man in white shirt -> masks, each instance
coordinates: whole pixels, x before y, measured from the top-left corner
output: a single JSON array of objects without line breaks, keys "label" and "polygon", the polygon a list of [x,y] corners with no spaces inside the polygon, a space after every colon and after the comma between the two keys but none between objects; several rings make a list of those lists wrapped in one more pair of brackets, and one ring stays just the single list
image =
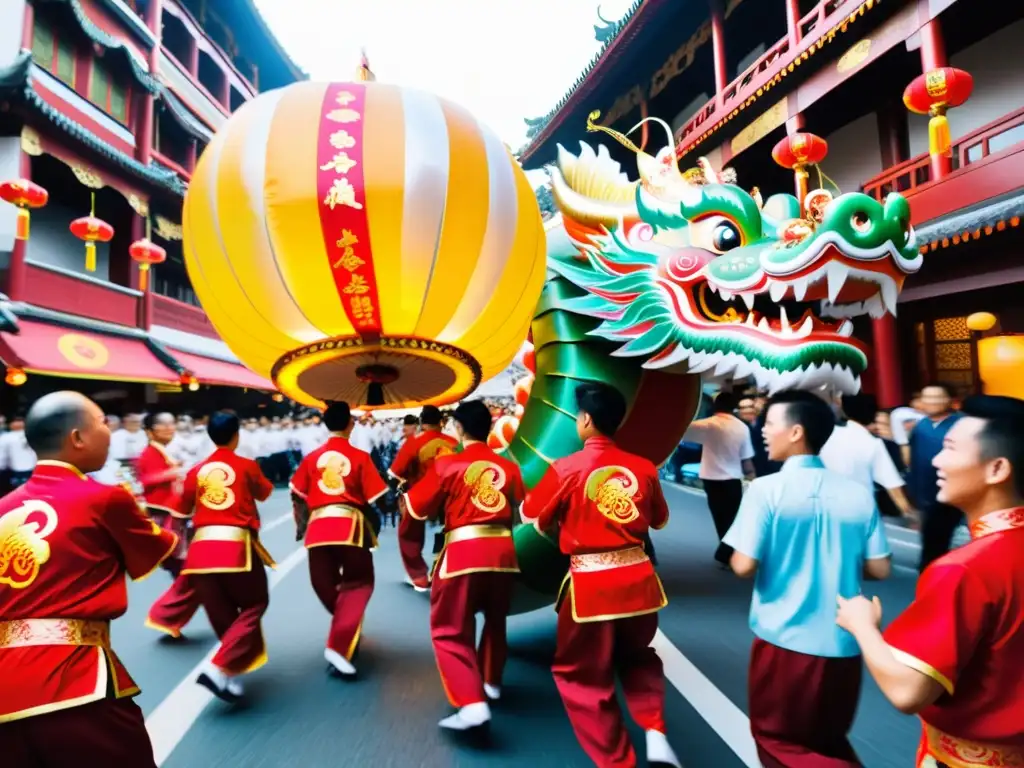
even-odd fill
[{"label": "man in white shirt", "polygon": [[24,417],[17,416],[12,418],[9,427],[9,431],[0,434],[0,469],[7,473],[8,486],[11,491],[24,484],[29,478],[35,468],[37,459],[35,452],[29,447],[24,430]]},{"label": "man in white shirt", "polygon": [[890,427],[893,441],[899,446],[904,463],[909,466],[910,461],[909,432],[918,421],[925,417],[925,413],[921,404],[921,392],[915,392],[910,400],[910,405],[894,408],[890,414]]},{"label": "man in white shirt", "polygon": [[298,443],[301,456],[305,457],[325,443],[327,439],[320,425],[316,423],[311,415],[307,415],[304,419],[302,426],[298,427],[296,431],[296,439]]},{"label": "man in white shirt", "polygon": [[112,433],[110,445],[110,455],[115,459],[123,463],[131,462],[138,458],[149,443],[149,439],[142,428],[142,415],[137,413],[130,413],[125,416],[121,428]]},{"label": "man in white shirt", "polygon": [[349,439],[350,444],[354,447],[367,453],[372,454],[375,445],[373,425],[373,419],[371,415],[366,413],[359,415],[358,420],[351,432]]},{"label": "man in white shirt", "polygon": [[874,397],[867,395],[842,396],[841,409],[847,420],[844,425],[836,426],[819,455],[825,467],[854,481],[874,494],[876,484],[884,488],[902,515],[907,518],[912,518],[911,506],[904,491],[905,483],[882,441],[868,431],[867,425],[873,422],[877,409]]},{"label": "man in white shirt", "polygon": [[749,426],[734,414],[738,401],[732,393],[722,392],[715,397],[713,416],[693,422],[684,434],[683,441],[702,444],[702,452],[699,475],[707,497],[707,502],[720,542],[714,558],[722,567],[728,567],[734,549],[721,541],[734,522],[742,499],[744,478],[753,480],[754,474],[753,460],[754,454]]}]

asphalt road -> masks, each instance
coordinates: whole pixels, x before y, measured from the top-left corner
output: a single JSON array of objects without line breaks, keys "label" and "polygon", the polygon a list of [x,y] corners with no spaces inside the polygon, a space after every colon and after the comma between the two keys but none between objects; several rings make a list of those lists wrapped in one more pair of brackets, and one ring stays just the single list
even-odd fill
[{"label": "asphalt road", "polygon": [[[248,702],[231,708],[213,699],[193,682],[197,665],[214,649],[215,637],[201,612],[186,631],[187,642],[171,642],[142,626],[147,607],[169,583],[164,572],[131,587],[131,609],[113,628],[115,648],[143,690],[139,698],[160,764],[169,768],[313,768],[343,765],[367,765],[412,768],[521,766],[570,768],[591,765],[577,745],[549,673],[556,624],[553,611],[543,610],[511,619],[509,626],[510,653],[503,698],[495,708],[490,746],[458,744],[438,731],[437,720],[450,713],[434,665],[428,632],[428,598],[404,586],[393,529],[386,529],[376,556],[377,586],[366,619],[356,682],[327,677],[322,652],[328,618],[309,586],[304,553],[295,541],[285,493],[278,493],[264,506],[265,542],[281,566],[272,576],[271,606],[264,623],[271,661],[247,680]],[[750,587],[713,563],[714,533],[702,494],[670,485],[665,490],[674,513],[668,529],[655,534],[662,577],[671,603],[660,615],[663,634],[654,643],[666,665],[668,735],[687,768],[739,768],[757,765],[746,721],[746,676],[750,635],[746,620]],[[868,768],[895,768],[912,765],[918,733],[917,721],[892,710],[870,679],[866,679],[852,740]],[[880,595],[888,618],[904,608],[913,595],[916,534],[896,529],[891,536],[898,568],[890,581],[871,584],[867,590]],[[634,732],[635,738],[643,765],[641,733]]]}]

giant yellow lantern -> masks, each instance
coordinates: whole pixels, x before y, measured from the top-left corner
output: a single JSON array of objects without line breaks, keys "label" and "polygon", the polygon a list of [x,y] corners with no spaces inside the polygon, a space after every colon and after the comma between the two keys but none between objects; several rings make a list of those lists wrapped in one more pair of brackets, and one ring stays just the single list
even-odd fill
[{"label": "giant yellow lantern", "polygon": [[308,406],[339,399],[364,408],[442,404],[458,400],[511,363],[527,332],[545,277],[546,241],[538,206],[524,173],[497,136],[461,107],[421,91],[373,82],[303,83],[263,94],[237,111],[213,139],[196,168],[184,205],[184,257],[198,297],[219,334],[246,365],[274,381],[283,394]]}]

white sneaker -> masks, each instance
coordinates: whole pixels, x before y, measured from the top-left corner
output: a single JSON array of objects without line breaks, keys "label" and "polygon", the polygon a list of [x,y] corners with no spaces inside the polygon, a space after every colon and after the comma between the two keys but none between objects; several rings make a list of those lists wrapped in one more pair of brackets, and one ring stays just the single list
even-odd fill
[{"label": "white sneaker", "polygon": [[438,723],[441,728],[457,731],[467,731],[482,726],[490,721],[491,715],[487,702],[478,702],[463,707],[455,713],[445,718]]},{"label": "white sneaker", "polygon": [[484,690],[486,695],[489,700],[494,701],[500,700],[501,694],[501,688],[484,682]]},{"label": "white sneaker", "polygon": [[669,744],[667,738],[663,733],[649,729],[646,733],[646,741],[647,761],[650,766],[671,766],[671,768],[682,768],[680,761]]},{"label": "white sneaker", "polygon": [[206,688],[212,693],[219,698],[226,701],[234,701],[234,696],[228,691],[228,678],[226,674],[211,664],[206,664],[196,679],[196,683]]},{"label": "white sneaker", "polygon": [[228,677],[226,687],[228,693],[235,697],[240,698],[244,696],[244,686],[239,677]]},{"label": "white sneaker", "polygon": [[342,675],[350,677],[356,675],[356,669],[352,663],[346,659],[339,653],[327,647],[324,652],[324,658],[330,665]]},{"label": "white sneaker", "polygon": [[405,583],[413,588],[417,592],[424,593],[429,591],[429,586],[422,586],[414,582],[410,576],[406,575],[405,579]]}]

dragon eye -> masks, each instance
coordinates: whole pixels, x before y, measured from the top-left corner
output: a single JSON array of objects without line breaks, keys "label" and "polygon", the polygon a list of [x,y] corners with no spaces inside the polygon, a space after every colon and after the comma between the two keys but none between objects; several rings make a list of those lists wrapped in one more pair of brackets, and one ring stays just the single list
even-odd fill
[{"label": "dragon eye", "polygon": [[715,250],[723,253],[738,247],[741,243],[740,233],[733,223],[724,222],[717,225],[712,233],[711,239],[711,243]]},{"label": "dragon eye", "polygon": [[857,211],[851,217],[851,224],[855,231],[862,234],[867,232],[871,227],[871,221],[867,214],[861,211]]}]

